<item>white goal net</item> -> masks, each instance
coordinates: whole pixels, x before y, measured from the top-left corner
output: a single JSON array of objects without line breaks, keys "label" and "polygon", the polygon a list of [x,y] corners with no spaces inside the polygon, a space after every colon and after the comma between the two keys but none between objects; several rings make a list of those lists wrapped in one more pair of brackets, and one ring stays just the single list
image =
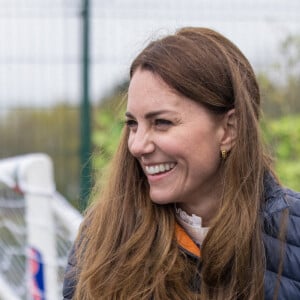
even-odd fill
[{"label": "white goal net", "polygon": [[72,207],[55,189],[52,162],[48,156],[43,154],[30,154],[22,156],[0,160],[0,300],[55,300],[63,298],[61,293],[64,270],[67,262],[68,253],[75,237],[82,218],[79,212]]}]

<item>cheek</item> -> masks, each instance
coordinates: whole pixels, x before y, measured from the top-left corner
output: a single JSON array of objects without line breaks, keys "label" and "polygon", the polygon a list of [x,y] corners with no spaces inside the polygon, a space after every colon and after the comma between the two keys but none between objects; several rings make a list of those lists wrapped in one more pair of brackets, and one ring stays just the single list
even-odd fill
[{"label": "cheek", "polygon": [[133,140],[131,136],[130,135],[128,136],[127,145],[128,149],[131,154],[132,154],[132,148]]},{"label": "cheek", "polygon": [[180,141],[180,137],[173,137],[168,136],[170,137],[162,137],[156,140],[156,146],[162,151],[170,155],[175,156],[176,156],[184,151],[183,150],[182,144]]},{"label": "cheek", "polygon": [[213,135],[204,133],[203,132],[198,135],[199,136],[196,135],[189,139],[190,140],[183,141],[183,144],[186,145],[186,153],[188,152],[190,157],[193,157],[193,160],[200,161],[204,164],[213,166],[219,164],[220,148],[219,150],[220,146],[219,143],[217,139],[215,139]]}]

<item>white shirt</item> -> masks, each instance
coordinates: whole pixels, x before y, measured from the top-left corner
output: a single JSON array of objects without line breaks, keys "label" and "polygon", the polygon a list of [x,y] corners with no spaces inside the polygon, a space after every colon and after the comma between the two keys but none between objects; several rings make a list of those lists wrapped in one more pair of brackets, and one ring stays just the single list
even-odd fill
[{"label": "white shirt", "polygon": [[209,227],[202,227],[202,218],[194,214],[190,215],[188,214],[180,208],[175,207],[176,214],[176,218],[179,224],[184,228],[187,233],[198,246],[201,246],[207,233],[209,229]]}]

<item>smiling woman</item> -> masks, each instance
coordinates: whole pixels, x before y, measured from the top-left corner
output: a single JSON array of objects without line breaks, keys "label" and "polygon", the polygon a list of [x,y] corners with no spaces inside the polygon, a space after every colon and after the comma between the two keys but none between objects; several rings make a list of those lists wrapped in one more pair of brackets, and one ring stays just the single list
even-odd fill
[{"label": "smiling woman", "polygon": [[131,65],[125,128],[116,154],[112,163],[108,184],[101,192],[99,199],[88,210],[70,257],[65,276],[64,299],[224,299],[298,299],[300,295],[300,232],[295,228],[299,225],[300,207],[300,194],[281,187],[271,167],[270,159],[264,150],[259,131],[260,99],[258,86],[252,68],[240,50],[226,38],[214,31],[204,28],[183,28],[174,34],[152,42],[138,55]]},{"label": "smiling woman", "polygon": [[209,223],[208,217],[212,217],[219,205],[222,191],[220,164],[220,153],[221,149],[229,152],[234,144],[235,134],[235,117],[234,110],[230,110],[220,116],[210,112],[207,108],[172,90],[159,76],[148,70],[138,69],[134,74],[131,80],[128,92],[127,117],[127,125],[129,129],[128,148],[130,152],[139,162],[147,178],[149,184],[151,201],[158,204],[179,203],[187,213],[201,215],[204,223]]}]

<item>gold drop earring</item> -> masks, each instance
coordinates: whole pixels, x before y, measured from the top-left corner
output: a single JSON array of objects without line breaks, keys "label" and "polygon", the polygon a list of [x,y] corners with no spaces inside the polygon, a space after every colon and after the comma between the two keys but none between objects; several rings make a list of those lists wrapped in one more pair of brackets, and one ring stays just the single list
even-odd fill
[{"label": "gold drop earring", "polygon": [[225,150],[221,150],[221,157],[224,161],[227,157],[227,151]]}]

